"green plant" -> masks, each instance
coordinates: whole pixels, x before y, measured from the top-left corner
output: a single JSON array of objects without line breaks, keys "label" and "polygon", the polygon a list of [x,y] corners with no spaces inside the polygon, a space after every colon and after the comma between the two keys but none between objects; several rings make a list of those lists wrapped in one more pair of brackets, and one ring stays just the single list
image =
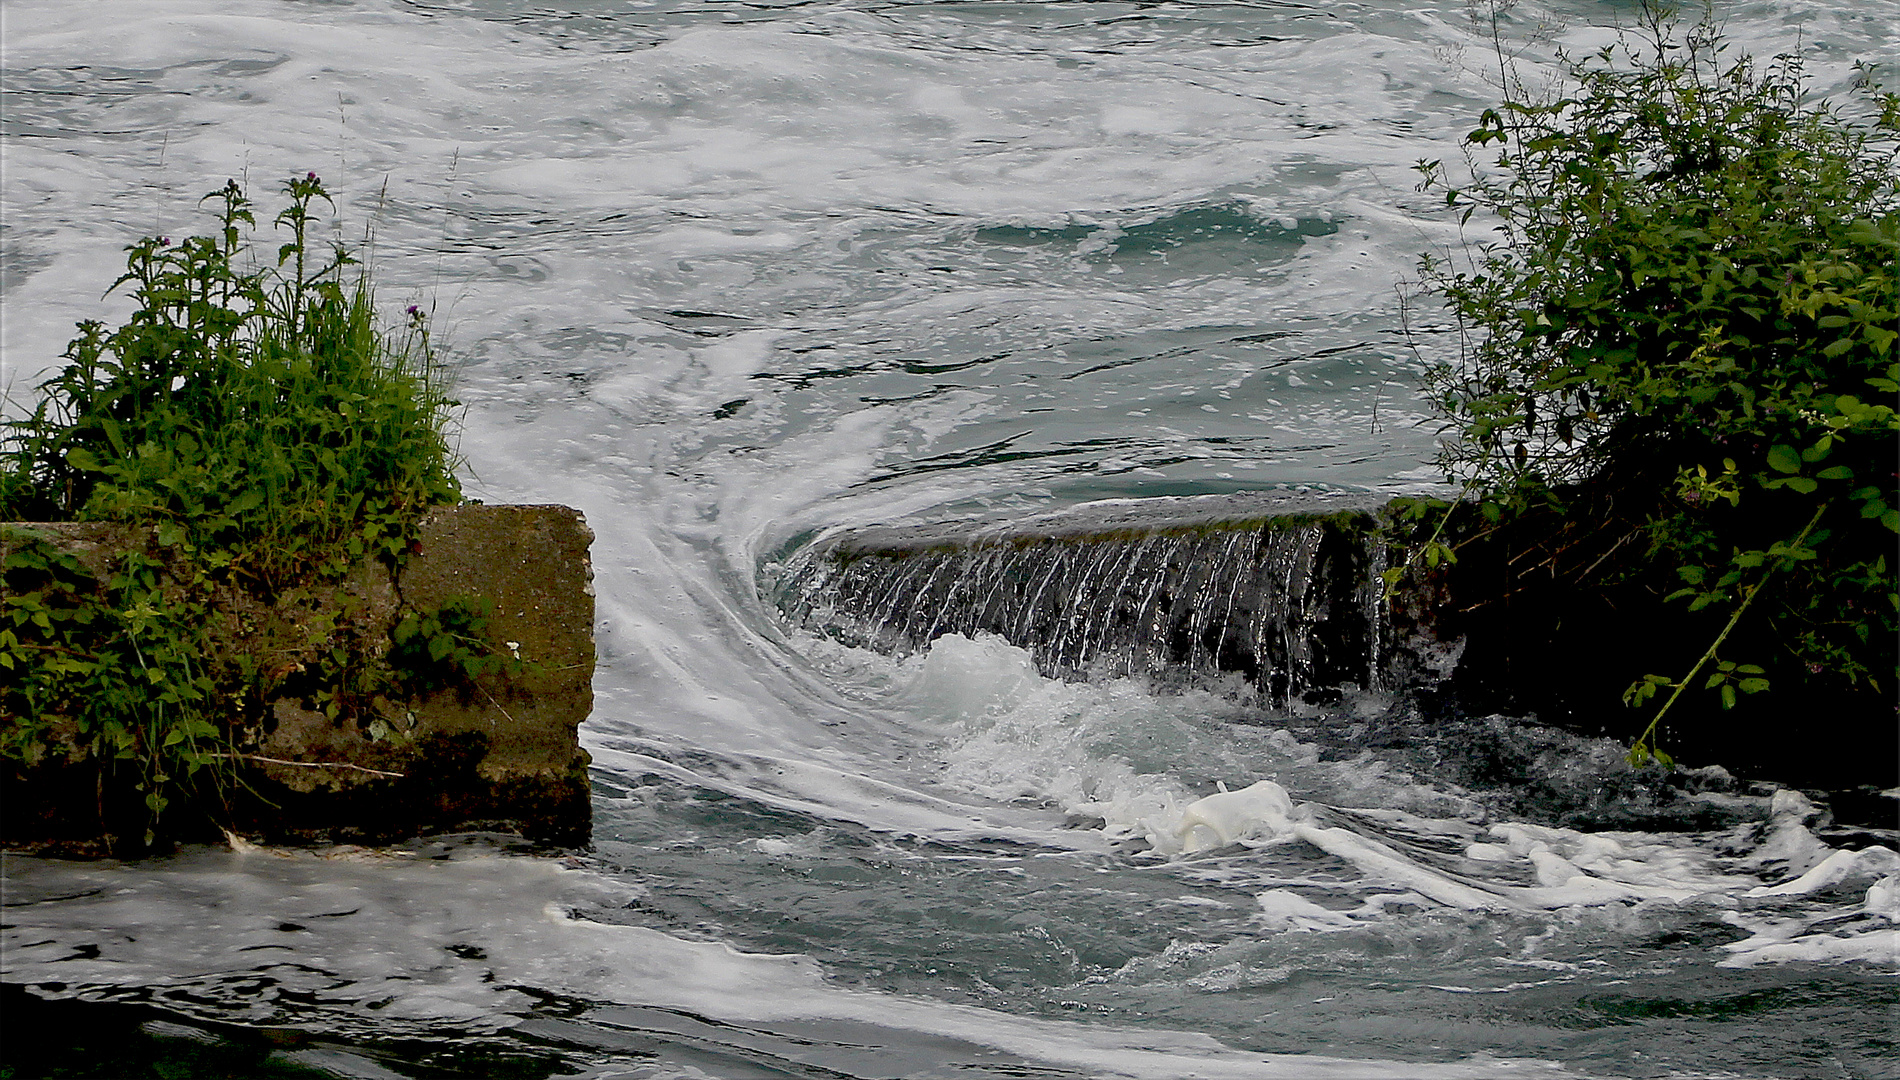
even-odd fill
[{"label": "green plant", "polygon": [[[1864,80],[1847,103],[1812,103],[1798,58],[1731,57],[1711,19],[1684,30],[1666,13],[1645,6],[1641,33],[1568,65],[1563,84],[1534,94],[1505,62],[1506,100],[1466,136],[1468,180],[1458,184],[1441,162],[1420,162],[1424,183],[1467,223],[1481,212],[1495,231],[1464,267],[1427,257],[1423,283],[1443,298],[1468,336],[1458,360],[1431,368],[1427,385],[1455,435],[1441,457],[1448,478],[1476,496],[1488,521],[1541,513],[1577,519],[1583,529],[1624,530],[1622,556],[1598,558],[1579,578],[1639,578],[1693,610],[1727,610],[1732,617],[1688,676],[1637,678],[1625,699],[1641,705],[1665,687],[1673,692],[1630,750],[1636,764],[1656,755],[1657,722],[1699,674],[1726,706],[1780,678],[1879,684],[1893,675],[1899,601],[1888,560],[1900,519],[1896,481],[1896,260],[1900,253],[1900,195],[1893,166],[1900,100]],[[1745,665],[1717,655],[1746,615],[1764,622]]]},{"label": "green plant", "polygon": [[[396,563],[408,553],[422,509],[461,500],[447,428],[452,407],[421,311],[391,334],[378,327],[370,284],[348,247],[314,242],[315,206],[331,201],[320,180],[313,173],[284,184],[287,204],[273,222],[288,237],[268,265],[258,266],[247,235],[256,226],[250,201],[234,181],[209,195],[219,226],[210,236],[146,238],[128,248],[127,271],[112,287],[129,291],[136,310],[119,328],[85,321],[28,416],[0,423],[0,519],[117,523],[152,542],[134,545],[110,575],[95,576],[40,537],[12,537],[0,629],[0,665],[10,673],[0,693],[0,754],[30,764],[56,741],[106,760],[134,762],[153,817],[208,765],[232,759],[234,732],[288,676],[252,656],[221,657],[208,640],[214,616],[242,595],[255,607],[292,603],[315,583],[340,579],[365,558]],[[368,702],[395,674],[348,662],[360,631],[330,625],[301,647],[333,658],[307,694],[327,706]]]},{"label": "green plant", "polygon": [[72,556],[39,537],[13,535],[4,568],[5,594],[0,621],[0,666],[9,672],[11,687],[1,698],[14,722],[0,730],[0,753],[32,765],[42,757],[57,724],[71,725],[83,750],[102,759],[134,761],[140,773],[136,782],[154,816],[167,804],[166,792],[189,782],[224,749],[224,732],[205,718],[218,694],[201,664],[198,636],[192,629],[202,615],[201,605],[159,586],[156,562],[142,553],[128,552],[108,582],[100,583]]},{"label": "green plant", "polygon": [[394,558],[408,542],[405,524],[419,506],[458,501],[461,495],[445,430],[450,407],[421,313],[412,307],[407,327],[392,336],[379,330],[367,275],[345,276],[356,260],[341,244],[312,259],[312,203],[329,197],[313,175],[285,183],[289,204],[275,220],[291,234],[270,268],[244,268],[249,249],[242,227],[254,224],[249,201],[234,181],[205,198],[218,204],[219,232],[173,244],[161,236],[128,247],[128,269],[113,288],[128,287],[138,307],[124,325],[109,332],[98,322],[82,323],[62,371],[43,385],[33,414],[0,427],[0,516],[20,520],[137,520],[158,523],[164,543],[201,549],[214,564],[269,587],[296,580],[316,564],[330,570],[370,553]]},{"label": "green plant", "polygon": [[138,773],[134,782],[155,819],[176,791],[194,786],[201,770],[229,754],[229,731],[210,720],[225,700],[203,663],[203,600],[162,580],[162,563],[143,552],[127,551],[107,581],[101,583],[72,556],[38,536],[11,532],[4,570],[5,594],[0,613],[0,668],[7,669],[9,686],[0,696],[10,722],[0,732],[0,754],[30,764],[38,763],[50,746],[65,743],[101,760],[130,762]]},{"label": "green plant", "polygon": [[522,660],[516,647],[509,646],[507,655],[495,647],[487,628],[493,616],[493,603],[485,598],[454,595],[434,610],[419,610],[407,612],[390,631],[392,646],[387,659],[404,687],[414,693],[426,693],[459,685],[469,685],[480,676],[503,673],[519,675],[535,662]]}]

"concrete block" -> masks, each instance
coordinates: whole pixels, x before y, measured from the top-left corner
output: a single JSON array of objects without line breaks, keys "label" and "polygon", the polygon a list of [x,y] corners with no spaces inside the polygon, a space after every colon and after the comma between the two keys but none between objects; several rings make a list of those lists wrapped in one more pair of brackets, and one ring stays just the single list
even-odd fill
[{"label": "concrete block", "polygon": [[[264,673],[267,700],[232,702],[226,783],[196,785],[197,796],[161,815],[158,842],[221,839],[220,828],[259,843],[385,843],[431,832],[497,830],[556,845],[585,844],[591,825],[586,755],[576,731],[591,709],[594,661],[591,533],[579,512],[562,506],[464,506],[432,509],[420,525],[416,549],[397,574],[379,562],[361,565],[340,581],[265,598],[229,586],[218,588],[207,619],[208,664],[244,656]],[[149,821],[131,762],[99,762],[72,741],[77,731],[66,724],[64,741],[32,766],[0,765],[0,841],[9,849],[85,854],[138,853]],[[432,610],[457,597],[493,604],[486,636],[523,663],[397,699],[381,694],[351,715],[332,717],[321,708],[322,672],[340,646],[356,660],[377,661],[390,649],[390,630],[405,611]],[[101,582],[128,549],[166,557],[151,532],[111,525],[25,523],[6,526],[2,555],[24,534],[38,535],[71,552]]]}]

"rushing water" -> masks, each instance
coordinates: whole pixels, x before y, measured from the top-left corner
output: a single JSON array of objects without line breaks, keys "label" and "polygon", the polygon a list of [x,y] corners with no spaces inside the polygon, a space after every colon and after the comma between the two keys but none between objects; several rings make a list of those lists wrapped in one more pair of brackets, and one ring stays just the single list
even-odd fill
[{"label": "rushing water", "polygon": [[[866,545],[880,533],[852,533],[799,550],[773,590],[779,606],[795,624],[843,641],[899,654],[917,651],[946,633],[998,635],[1031,648],[1039,673],[1072,678],[1141,675],[1174,684],[1232,671],[1274,705],[1348,685],[1367,690],[1387,687],[1383,582],[1387,546],[1373,516],[1362,510],[1325,518],[1283,516],[1269,521],[1198,520],[1196,526],[1053,535],[1046,531],[1069,515],[1050,515],[1012,524],[1018,535],[989,537],[981,524],[956,526],[951,542]],[[1194,499],[1115,500],[1087,504],[1081,512],[1136,506],[1154,509],[1204,507],[1200,513],[1233,513],[1236,496],[1206,496]],[[1276,494],[1268,504],[1284,511],[1291,500]],[[1342,499],[1330,497],[1310,501],[1332,509]],[[946,526],[936,525],[925,534],[935,539]]]},{"label": "rushing water", "polygon": [[[1493,46],[1457,3],[571,0],[6,2],[4,20],[4,363],[16,399],[60,350],[74,321],[123,309],[100,295],[134,236],[190,229],[193,199],[237,174],[262,196],[280,176],[316,169],[337,192],[350,235],[372,228],[384,300],[429,305],[457,355],[474,494],[581,506],[595,530],[601,664],[585,741],[595,756],[595,850],[563,861],[453,840],[383,854],[196,851],[124,868],[8,860],[4,976],[44,997],[151,1006],[145,1036],[182,1045],[270,1032],[269,1063],[354,1076],[1895,1076],[1900,869],[1890,832],[1829,830],[1802,796],[1701,774],[1661,795],[1616,769],[1617,748],[1492,719],[1420,730],[1402,702],[1363,692],[1326,709],[1272,709],[1217,681],[1163,692],[1133,676],[1055,683],[1003,638],[953,636],[912,657],[888,658],[796,629],[768,600],[773,575],[816,535],[856,524],[1039,511],[1099,498],[1279,487],[1383,494],[1431,481],[1406,322],[1427,352],[1447,338],[1429,312],[1404,312],[1398,287],[1420,251],[1457,244],[1459,231],[1412,188],[1416,159],[1446,157],[1493,94]],[[1759,55],[1800,46],[1823,86],[1844,86],[1852,59],[1895,60],[1900,5],[1888,0],[1724,3],[1733,38]],[[1499,27],[1533,77],[1554,47],[1594,48],[1630,3],[1522,4]]]}]

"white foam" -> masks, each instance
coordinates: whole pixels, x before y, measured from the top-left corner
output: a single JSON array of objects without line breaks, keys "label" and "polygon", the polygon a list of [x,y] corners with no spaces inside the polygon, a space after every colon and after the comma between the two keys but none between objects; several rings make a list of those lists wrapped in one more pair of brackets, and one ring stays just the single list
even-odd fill
[{"label": "white foam", "polygon": [[[1720,855],[1693,835],[1584,831],[1522,822],[1498,822],[1478,831],[1467,822],[1375,808],[1359,815],[1424,835],[1465,838],[1466,869],[1441,868],[1374,835],[1323,820],[1327,805],[1295,799],[1282,783],[1267,778],[1196,799],[1180,779],[1186,773],[1234,762],[1205,745],[1210,739],[1241,740],[1244,729],[1224,722],[1235,706],[1211,695],[1158,696],[1131,679],[1069,685],[1038,676],[1028,653],[993,635],[948,634],[912,663],[900,699],[947,725],[945,779],[954,786],[999,798],[1053,803],[1068,813],[1100,816],[1110,837],[1139,838],[1168,857],[1188,859],[1235,845],[1258,848],[1300,843],[1341,860],[1362,874],[1363,904],[1347,913],[1305,909],[1296,894],[1276,890],[1260,893],[1268,926],[1336,929],[1386,917],[1393,897],[1465,912],[1497,913],[1695,903],[1726,909],[1752,899],[1805,897],[1845,882],[1900,870],[1900,855],[1880,846],[1854,851],[1832,851],[1805,827],[1818,810],[1796,791],[1777,792],[1757,839],[1739,854]],[[1796,942],[1787,933],[1740,952],[1751,963],[1824,955],[1840,959],[1883,957],[1880,934],[1861,928]],[[1386,770],[1364,769],[1354,794],[1376,803],[1410,791],[1416,782]],[[1323,770],[1312,747],[1299,747],[1283,734],[1248,747],[1257,755],[1266,746],[1302,777]]]},{"label": "white foam", "polygon": [[1363,925],[1347,913],[1326,908],[1296,893],[1285,890],[1271,890],[1257,895],[1261,911],[1255,922],[1271,929],[1287,929],[1324,932],[1353,928]]},{"label": "white foam", "polygon": [[1273,782],[1262,780],[1239,791],[1221,793],[1201,799],[1187,806],[1166,838],[1170,842],[1164,850],[1188,854],[1256,838],[1278,839],[1293,834],[1296,828],[1293,804],[1285,789]]},{"label": "white foam", "polygon": [[[1817,914],[1810,913],[1791,917],[1728,912],[1724,920],[1751,931],[1751,937],[1721,947],[1731,955],[1718,964],[1724,967],[1748,967],[1768,963],[1804,961],[1830,963],[1861,961],[1884,965],[1900,973],[1900,930],[1881,925],[1900,922],[1900,874],[1889,873],[1868,887],[1861,905]],[[1895,865],[1896,854],[1884,848],[1875,848],[1838,854],[1861,856],[1877,851],[1882,856],[1851,860],[1853,866],[1829,873],[1828,885],[1868,871],[1890,869]],[[1809,889],[1766,893],[1756,890],[1751,895],[1804,895]]]},{"label": "white foam", "polygon": [[922,714],[937,719],[965,721],[1005,712],[1020,706],[1029,694],[1047,689],[1049,682],[1040,676],[1029,653],[994,634],[980,634],[973,640],[955,632],[938,637],[926,650],[920,671],[899,698]]},{"label": "white foam", "polygon": [[1810,870],[1791,880],[1775,886],[1762,886],[1749,890],[1745,895],[1751,897],[1806,895],[1855,877],[1885,873],[1900,869],[1900,855],[1888,848],[1876,846],[1857,851],[1839,850],[1831,852]]}]

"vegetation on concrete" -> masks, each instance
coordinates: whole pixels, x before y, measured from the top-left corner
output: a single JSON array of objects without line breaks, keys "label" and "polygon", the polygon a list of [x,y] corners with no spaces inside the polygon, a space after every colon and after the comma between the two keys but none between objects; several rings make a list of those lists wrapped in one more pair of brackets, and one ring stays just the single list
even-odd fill
[{"label": "vegetation on concrete", "polygon": [[[412,671],[392,666],[390,626],[356,625],[349,615],[318,624],[301,614],[321,607],[302,598],[338,584],[367,559],[396,565],[408,552],[422,510],[462,500],[449,428],[453,408],[423,314],[414,306],[393,332],[379,323],[367,274],[347,245],[317,241],[318,211],[331,200],[320,179],[311,173],[282,185],[287,201],[272,223],[286,240],[261,265],[250,240],[256,225],[251,202],[235,180],[207,196],[219,225],[210,236],[146,238],[128,248],[127,271],[112,287],[128,291],[136,310],[116,329],[85,321],[27,416],[0,424],[0,520],[106,522],[126,526],[127,545],[102,573],[42,536],[12,536],[0,622],[0,756],[31,766],[50,752],[89,754],[133,770],[153,820],[181,790],[220,795],[246,728],[260,723],[265,703],[288,690],[335,719],[382,709],[386,695],[424,678],[439,684],[435,662],[470,651],[469,611],[409,614],[396,663],[417,649],[431,663]],[[213,647],[255,635],[272,610],[296,608],[294,641],[279,634],[262,653]]]},{"label": "vegetation on concrete", "polygon": [[[1422,162],[1423,185],[1466,221],[1491,230],[1465,261],[1424,260],[1423,283],[1444,300],[1466,337],[1457,360],[1431,369],[1427,384],[1452,433],[1440,462],[1491,524],[1542,516],[1553,524],[1545,564],[1585,583],[1641,581],[1666,600],[1726,615],[1687,674],[1631,672],[1630,705],[1659,708],[1631,746],[1634,763],[1660,757],[1656,724],[1686,689],[1711,690],[1726,707],[1775,683],[1844,683],[1893,690],[1900,604],[1891,560],[1900,520],[1895,468],[1900,212],[1895,162],[1900,100],[1863,79],[1842,101],[1816,101],[1797,57],[1758,60],[1732,54],[1710,18],[1689,27],[1646,5],[1640,30],[1589,57],[1568,61],[1564,79],[1540,93],[1504,64],[1506,96],[1467,136],[1465,169]],[[1426,529],[1416,557],[1434,564],[1454,555],[1442,531]]]}]

